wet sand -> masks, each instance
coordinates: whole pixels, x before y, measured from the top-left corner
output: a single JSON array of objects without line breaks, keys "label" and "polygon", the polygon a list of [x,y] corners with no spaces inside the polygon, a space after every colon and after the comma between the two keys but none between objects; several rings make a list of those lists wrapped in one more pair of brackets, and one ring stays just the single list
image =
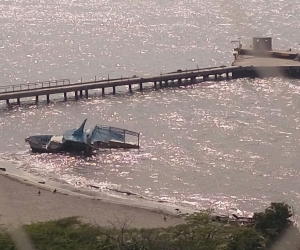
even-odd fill
[{"label": "wet sand", "polygon": [[111,226],[111,223],[122,222],[129,219],[131,222],[130,226],[140,228],[166,227],[176,225],[184,222],[183,218],[159,209],[144,208],[110,202],[99,198],[78,194],[73,195],[63,190],[59,190],[53,194],[53,188],[33,183],[23,178],[6,174],[4,172],[0,174],[0,223],[8,227],[31,223],[32,222],[53,220],[71,216],[79,216],[85,222],[95,223],[101,226]]}]

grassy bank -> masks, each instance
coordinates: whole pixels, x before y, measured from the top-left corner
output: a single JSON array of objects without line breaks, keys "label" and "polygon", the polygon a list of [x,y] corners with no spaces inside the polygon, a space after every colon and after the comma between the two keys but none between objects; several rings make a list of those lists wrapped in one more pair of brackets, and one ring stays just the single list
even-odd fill
[{"label": "grassy bank", "polygon": [[[298,249],[298,243],[300,239],[298,230],[290,219],[292,215],[291,209],[286,203],[273,203],[263,212],[259,213],[255,213],[252,220],[241,223],[239,218],[235,220],[213,216],[210,211],[204,211],[186,216],[186,223],[176,226],[167,228],[145,229],[134,229],[130,228],[130,217],[126,220],[111,223],[111,228],[105,228],[97,225],[82,223],[77,217],[71,217],[59,220],[40,223],[33,223],[23,227],[34,249],[39,250],[101,250],[178,250],[192,250],[197,249],[201,250],[220,249],[236,250],[273,249],[275,245],[278,249]],[[3,229],[0,235],[0,250],[10,250],[17,249],[15,246],[18,240],[10,235],[17,235],[7,229]],[[292,237],[285,238],[286,233],[290,234],[292,231]]]}]

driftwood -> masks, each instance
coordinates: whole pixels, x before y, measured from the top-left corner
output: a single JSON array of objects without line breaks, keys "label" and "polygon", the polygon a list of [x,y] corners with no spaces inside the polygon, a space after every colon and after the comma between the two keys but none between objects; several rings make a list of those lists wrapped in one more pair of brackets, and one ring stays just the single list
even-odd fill
[{"label": "driftwood", "polygon": [[[116,192],[121,193],[128,195],[139,195],[134,193],[133,193],[129,191],[123,191],[113,188],[107,188],[108,190]],[[86,185],[89,187],[97,189],[100,189],[100,187],[95,185]]]},{"label": "driftwood", "polygon": [[108,188],[108,190],[116,192],[125,194],[130,195],[137,195],[137,194],[127,191],[123,191],[116,189],[112,188]]},{"label": "driftwood", "polygon": [[101,189],[100,188],[99,186],[91,185],[86,185],[89,187],[97,189]]}]

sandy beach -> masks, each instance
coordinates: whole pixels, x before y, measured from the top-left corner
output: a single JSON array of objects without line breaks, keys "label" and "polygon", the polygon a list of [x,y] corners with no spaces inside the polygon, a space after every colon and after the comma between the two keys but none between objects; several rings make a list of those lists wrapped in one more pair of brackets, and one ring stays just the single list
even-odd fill
[{"label": "sandy beach", "polygon": [[[0,174],[0,224],[10,227],[18,225],[27,224],[31,222],[52,220],[72,216],[79,216],[83,221],[95,223],[102,226],[111,226],[111,222],[115,223],[118,220],[122,222],[129,218],[132,222],[130,227],[144,228],[163,227],[172,226],[184,222],[182,218],[157,209],[148,209],[126,205],[113,203],[102,200],[98,198],[86,197],[65,193],[60,190],[53,194],[53,189],[44,187],[40,185],[32,183],[28,180],[18,177],[9,175],[4,172]],[[38,193],[40,190],[40,196]],[[164,219],[165,215],[166,221]]]}]

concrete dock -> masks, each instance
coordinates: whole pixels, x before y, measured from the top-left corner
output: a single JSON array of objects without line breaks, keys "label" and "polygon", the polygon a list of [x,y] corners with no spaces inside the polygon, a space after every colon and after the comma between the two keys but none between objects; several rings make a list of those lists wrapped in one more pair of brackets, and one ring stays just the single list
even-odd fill
[{"label": "concrete dock", "polygon": [[239,54],[236,59],[232,64],[233,66],[252,67],[250,66],[260,67],[273,66],[271,67],[290,66],[294,66],[298,67],[300,66],[300,62],[296,60],[282,58],[268,57],[260,57],[251,55]]},{"label": "concrete dock", "polygon": [[241,44],[236,48],[234,50],[234,61],[231,66],[237,66],[245,68],[256,68],[252,73],[249,72],[244,74],[243,72],[237,73],[236,78],[245,77],[293,77],[300,78],[300,59],[298,51],[292,51],[291,49],[285,50],[272,50],[272,37],[253,37],[253,43],[249,47],[245,47]]},{"label": "concrete dock", "polygon": [[198,69],[180,70],[154,76],[142,78],[138,77],[109,79],[103,80],[97,80],[86,82],[72,83],[67,79],[5,86],[0,87],[0,101],[3,100],[9,105],[13,98],[19,106],[21,102],[21,98],[35,97],[35,102],[38,103],[40,96],[45,96],[48,104],[50,101],[50,95],[57,94],[62,94],[65,101],[68,99],[68,93],[74,92],[76,100],[83,97],[88,98],[90,90],[100,89],[103,96],[108,88],[112,89],[112,94],[116,94],[116,88],[122,86],[128,86],[128,91],[132,93],[133,89],[143,91],[145,86],[149,87],[149,83],[155,89],[165,88],[170,86],[175,87],[207,81],[211,81],[220,79],[233,79],[247,77],[291,77],[300,78],[300,58],[298,53],[290,50],[285,51],[275,50],[272,49],[272,39],[264,37],[260,38],[254,37],[252,46],[248,48],[242,48],[240,42],[238,47],[234,49],[234,61],[230,67],[224,66]]}]

